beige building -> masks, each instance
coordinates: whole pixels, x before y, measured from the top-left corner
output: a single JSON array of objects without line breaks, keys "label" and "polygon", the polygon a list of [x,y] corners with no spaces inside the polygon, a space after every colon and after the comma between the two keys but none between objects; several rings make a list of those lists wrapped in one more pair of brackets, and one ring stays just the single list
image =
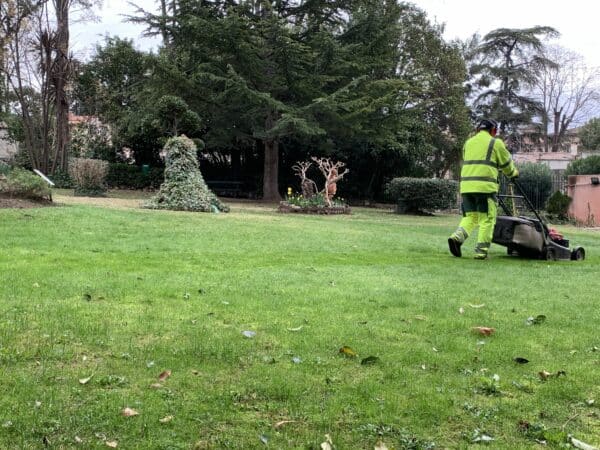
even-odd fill
[{"label": "beige building", "polygon": [[0,160],[5,160],[5,161],[9,160],[16,154],[17,150],[17,145],[9,141],[8,137],[8,133],[5,122],[0,122]]}]

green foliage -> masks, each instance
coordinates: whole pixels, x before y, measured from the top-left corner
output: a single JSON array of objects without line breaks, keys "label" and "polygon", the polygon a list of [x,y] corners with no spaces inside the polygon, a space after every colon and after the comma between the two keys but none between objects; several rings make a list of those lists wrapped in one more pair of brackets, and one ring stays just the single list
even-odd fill
[{"label": "green foliage", "polygon": [[121,163],[110,163],[106,179],[106,183],[110,188],[131,189],[152,189],[159,188],[164,178],[164,169],[160,168],[152,167],[145,173],[140,166]]},{"label": "green foliage", "polygon": [[71,158],[69,165],[69,174],[74,182],[75,195],[88,196],[102,196],[106,193],[105,179],[108,172],[108,162],[100,160],[85,158]]},{"label": "green foliage", "polygon": [[572,175],[585,175],[600,174],[600,155],[592,155],[587,157],[575,160],[569,163],[565,171],[565,176]]},{"label": "green foliage", "polygon": [[539,68],[556,66],[553,62],[544,57],[543,52],[544,47],[543,38],[555,37],[559,34],[554,28],[546,26],[535,26],[530,28],[518,29],[498,28],[486,34],[467,57],[470,61],[471,85],[477,93],[473,106],[475,115],[491,117],[500,122],[500,129],[504,132],[514,131],[522,124],[529,124],[534,115],[542,112],[543,108],[539,101],[528,95],[527,88],[535,83]]},{"label": "green foliage", "polygon": [[10,172],[11,168],[12,167],[3,161],[0,161],[0,175],[6,175]]},{"label": "green foliage", "polygon": [[388,198],[397,203],[399,212],[422,212],[455,207],[457,202],[458,188],[458,184],[455,180],[400,177],[392,180],[386,185],[386,194]]},{"label": "green foliage", "polygon": [[518,165],[519,175],[518,181],[525,193],[536,209],[543,209],[552,189],[552,173],[549,167],[544,164],[527,162]]},{"label": "green foliage", "polygon": [[170,138],[165,145],[166,168],[164,173],[165,179],[158,193],[145,205],[147,208],[207,212],[229,211],[228,207],[223,204],[207,187],[199,169],[196,153],[196,147],[192,140],[184,136]]},{"label": "green foliage", "polygon": [[60,170],[58,170],[53,174],[48,177],[55,183],[55,187],[61,189],[71,189],[75,187],[73,180],[68,172],[64,172]]},{"label": "green foliage", "polygon": [[179,97],[167,95],[159,99],[156,106],[156,122],[159,128],[166,134],[170,136],[176,136],[183,133],[188,135],[196,133],[201,128],[201,120],[197,113],[189,109],[188,105],[184,100]]},{"label": "green foliage", "polygon": [[546,206],[546,212],[550,215],[560,220],[564,220],[568,219],[568,209],[570,204],[572,200],[568,195],[564,194],[557,190],[555,193],[551,195],[547,201]]},{"label": "green foliage", "polygon": [[49,199],[51,196],[51,191],[47,183],[41,178],[35,174],[27,170],[16,167],[9,171],[4,175],[0,175],[0,194],[11,197],[30,199]]},{"label": "green foliage", "polygon": [[71,155],[75,157],[97,159],[112,161],[115,159],[115,152],[111,140],[110,130],[108,126],[96,120],[90,120],[78,124],[71,128],[71,140],[70,147]]},{"label": "green foliage", "polygon": [[590,150],[600,150],[600,118],[593,118],[586,123],[580,130],[579,135],[583,147]]},{"label": "green foliage", "polygon": [[[325,200],[323,193],[318,193],[313,196],[309,198],[307,198],[300,194],[298,195],[294,195],[286,196],[286,202],[292,205],[299,206],[304,208],[317,207],[326,207],[328,206]],[[347,206],[346,202],[341,198],[332,198],[332,207],[343,207]]]}]

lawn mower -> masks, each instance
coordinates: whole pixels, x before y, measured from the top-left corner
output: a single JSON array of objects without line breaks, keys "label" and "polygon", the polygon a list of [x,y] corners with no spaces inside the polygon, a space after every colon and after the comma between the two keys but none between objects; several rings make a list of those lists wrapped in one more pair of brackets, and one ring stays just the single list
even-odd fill
[{"label": "lawn mower", "polygon": [[[511,179],[507,185],[508,194],[498,194],[498,203],[506,215],[498,215],[494,230],[493,242],[506,247],[508,255],[517,255],[522,257],[549,260],[572,260],[577,261],[585,259],[585,251],[583,247],[569,248],[569,240],[553,228],[549,228],[536,209],[517,180]],[[518,215],[516,204],[522,201],[534,217]],[[512,186],[517,187],[518,195],[514,194]]]}]

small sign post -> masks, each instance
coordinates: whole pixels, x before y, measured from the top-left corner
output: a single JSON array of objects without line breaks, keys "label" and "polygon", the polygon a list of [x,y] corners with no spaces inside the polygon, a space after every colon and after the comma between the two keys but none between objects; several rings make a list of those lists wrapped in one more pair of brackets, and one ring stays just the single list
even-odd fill
[{"label": "small sign post", "polygon": [[55,186],[55,183],[53,182],[39,170],[37,169],[33,169],[34,172],[44,180],[51,186]]}]

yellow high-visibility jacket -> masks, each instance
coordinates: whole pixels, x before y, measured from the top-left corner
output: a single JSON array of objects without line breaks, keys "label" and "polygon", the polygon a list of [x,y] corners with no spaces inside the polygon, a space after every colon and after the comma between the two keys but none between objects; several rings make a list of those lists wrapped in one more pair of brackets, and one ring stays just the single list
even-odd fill
[{"label": "yellow high-visibility jacket", "polygon": [[518,172],[512,160],[511,155],[506,148],[504,143],[501,139],[492,137],[489,132],[485,130],[481,130],[477,134],[466,141],[463,150],[463,163],[461,171],[460,188],[460,193],[498,193],[498,168],[507,176],[512,177],[519,173]]}]

